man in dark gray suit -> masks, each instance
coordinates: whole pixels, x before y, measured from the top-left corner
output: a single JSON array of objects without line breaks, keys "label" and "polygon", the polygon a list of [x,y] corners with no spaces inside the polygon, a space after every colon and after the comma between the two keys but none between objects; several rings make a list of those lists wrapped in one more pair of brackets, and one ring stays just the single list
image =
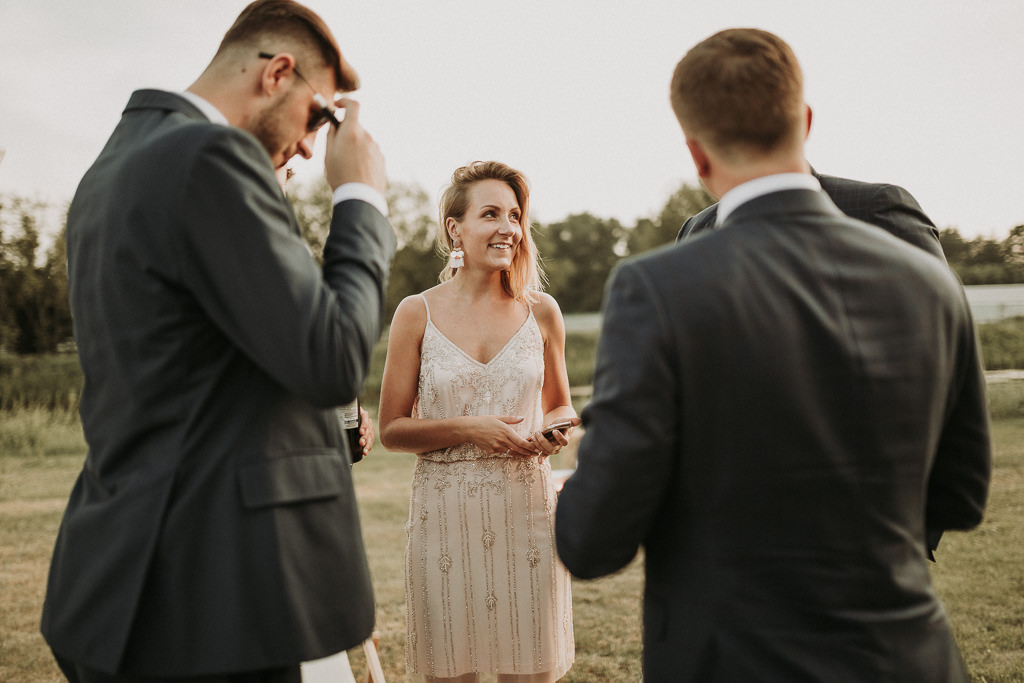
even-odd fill
[{"label": "man in dark gray suit", "polygon": [[260,0],[247,7],[232,26],[208,68],[185,93],[137,91],[109,141],[83,179],[70,208],[67,230],[71,305],[85,382],[80,413],[89,451],[65,512],[50,571],[41,630],[70,681],[298,681],[300,663],[354,646],[371,634],[374,604],[350,472],[351,459],[333,407],[354,399],[363,384],[382,322],[384,291],[395,243],[382,194],[386,183],[382,154],[359,122],[357,102],[341,98],[345,121],[327,132],[326,177],[336,198],[322,269],[313,261],[275,174],[294,154],[309,158],[316,130],[332,115],[335,93],[356,89],[359,80],[319,16],[290,0]]},{"label": "man in dark gray suit", "polygon": [[[883,229],[897,237],[930,253],[945,262],[937,228],[910,193],[900,186],[884,183],[871,183],[819,174],[812,167],[809,172],[819,181],[821,188],[844,214]],[[677,235],[676,241],[682,241],[715,227],[718,207],[717,203],[688,218]]]},{"label": "man in dark gray suit", "polygon": [[[812,167],[809,172],[820,182],[822,191],[846,215],[880,227],[906,243],[919,247],[945,262],[946,258],[939,240],[939,230],[911,194],[901,186],[882,182],[866,182],[817,173]],[[714,204],[694,216],[687,218],[676,237],[676,242],[681,242],[715,227],[718,217],[718,204]]]},{"label": "man in dark gray suit", "polygon": [[[894,236],[931,254],[945,263],[946,259],[942,249],[937,228],[910,193],[900,186],[884,183],[870,183],[821,174],[808,166],[810,174],[819,181],[822,190],[844,214],[883,229]],[[717,227],[718,204],[715,203],[685,221],[675,240],[680,243]],[[926,533],[927,559],[935,561],[934,555],[943,534],[943,529],[927,528]]]},{"label": "man in dark gray suit", "polygon": [[693,48],[675,68],[672,103],[704,186],[720,199],[721,228],[689,242],[646,254],[619,266],[608,286],[591,403],[585,408],[577,472],[564,484],[556,513],[557,550],[568,569],[582,579],[603,576],[628,564],[642,545],[645,550],[644,681],[946,682],[967,680],[943,608],[930,582],[925,545],[925,528],[968,529],[981,521],[990,475],[990,449],[983,377],[969,308],[955,275],[939,260],[886,233],[843,215],[807,171],[802,148],[810,123],[799,66],[790,48],[774,35],[751,28],[719,32]]}]

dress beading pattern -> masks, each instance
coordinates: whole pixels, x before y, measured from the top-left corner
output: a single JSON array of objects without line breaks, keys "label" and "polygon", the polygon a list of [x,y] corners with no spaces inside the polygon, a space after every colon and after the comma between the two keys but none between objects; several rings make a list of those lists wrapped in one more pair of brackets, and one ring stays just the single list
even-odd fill
[{"label": "dress beading pattern", "polygon": [[[448,678],[471,672],[536,673],[551,671],[561,678],[574,660],[570,579],[555,552],[554,527],[555,491],[547,458],[525,458],[486,453],[473,444],[462,444],[419,455],[413,477],[406,558],[407,632],[406,651],[409,671]],[[542,418],[541,389],[544,373],[544,341],[532,312],[502,350],[485,364],[474,359],[448,339],[430,322],[429,311],[421,349],[421,364],[415,413],[420,419],[440,419],[463,415],[521,415],[526,419],[512,427],[525,437],[540,428]]]}]

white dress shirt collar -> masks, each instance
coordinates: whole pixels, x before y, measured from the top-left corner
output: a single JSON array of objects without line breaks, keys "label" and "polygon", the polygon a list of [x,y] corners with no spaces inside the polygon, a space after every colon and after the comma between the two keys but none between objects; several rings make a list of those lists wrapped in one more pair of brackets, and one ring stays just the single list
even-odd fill
[{"label": "white dress shirt collar", "polygon": [[196,94],[188,91],[177,93],[185,99],[198,108],[211,122],[223,125],[230,125],[225,115],[211,103],[207,100]]},{"label": "white dress shirt collar", "polygon": [[782,173],[760,177],[746,182],[733,188],[721,197],[718,208],[716,222],[717,227],[722,225],[728,215],[741,205],[757,197],[778,191],[798,189],[820,191],[822,186],[815,177],[806,173]]},{"label": "white dress shirt collar", "polygon": [[[355,199],[365,201],[378,209],[383,216],[388,217],[388,205],[384,195],[369,185],[355,182],[349,182],[343,184],[336,189],[333,196],[334,203],[338,204],[343,201]],[[186,91],[177,93],[198,108],[213,124],[230,125],[226,117],[210,102],[192,92]]]}]

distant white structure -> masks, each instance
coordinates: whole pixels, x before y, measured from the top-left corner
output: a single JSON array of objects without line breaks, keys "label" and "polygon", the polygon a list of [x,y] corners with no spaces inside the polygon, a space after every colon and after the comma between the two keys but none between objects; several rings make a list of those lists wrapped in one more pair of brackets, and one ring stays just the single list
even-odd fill
[{"label": "distant white structure", "polygon": [[1016,284],[1009,285],[979,285],[965,286],[964,289],[976,323],[988,322],[1016,316],[1024,316],[1024,285]]}]

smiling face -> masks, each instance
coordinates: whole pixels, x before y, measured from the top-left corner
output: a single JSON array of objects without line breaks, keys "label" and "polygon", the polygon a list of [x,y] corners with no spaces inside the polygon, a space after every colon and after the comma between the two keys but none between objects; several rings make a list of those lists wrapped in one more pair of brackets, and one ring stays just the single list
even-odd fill
[{"label": "smiling face", "polygon": [[454,241],[460,244],[465,253],[466,268],[481,268],[487,270],[507,270],[511,267],[514,255],[523,237],[523,229],[521,225],[521,210],[515,194],[509,185],[499,180],[486,179],[473,184],[468,193],[469,204],[461,222],[449,217],[446,221],[446,226]]}]

